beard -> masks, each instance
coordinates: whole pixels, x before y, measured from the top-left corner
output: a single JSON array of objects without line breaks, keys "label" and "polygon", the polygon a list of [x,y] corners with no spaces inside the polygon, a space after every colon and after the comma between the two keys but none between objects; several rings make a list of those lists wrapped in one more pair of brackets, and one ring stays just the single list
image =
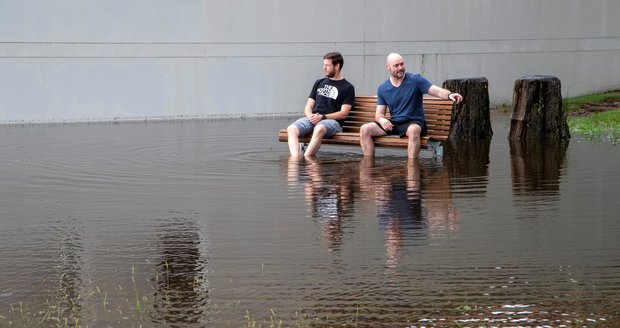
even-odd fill
[{"label": "beard", "polygon": [[336,76],[336,72],[334,71],[330,71],[332,72],[325,73],[325,76],[328,78],[332,78]]},{"label": "beard", "polygon": [[401,71],[392,71],[391,74],[394,78],[400,79],[400,78],[404,77],[405,71],[403,70]]}]

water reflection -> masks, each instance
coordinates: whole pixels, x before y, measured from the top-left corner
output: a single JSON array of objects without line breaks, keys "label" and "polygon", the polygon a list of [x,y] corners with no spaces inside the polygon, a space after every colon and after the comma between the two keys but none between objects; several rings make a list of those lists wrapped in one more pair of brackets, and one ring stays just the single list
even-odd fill
[{"label": "water reflection", "polygon": [[306,172],[307,176],[307,181],[304,189],[306,202],[311,212],[312,216],[320,222],[323,239],[325,246],[330,249],[337,249],[341,245],[343,232],[342,233],[343,220],[349,217],[353,209],[354,197],[355,181],[350,173],[350,166],[346,164],[326,165],[322,165],[318,159],[314,158],[307,158]]},{"label": "water reflection", "polygon": [[205,237],[200,234],[205,232],[191,219],[183,217],[184,213],[178,213],[179,217],[175,217],[171,220],[164,223],[159,229],[158,240],[161,258],[156,267],[156,275],[152,280],[155,287],[153,298],[153,310],[152,317],[155,322],[171,327],[186,327],[205,322],[205,313],[209,295],[207,281]]},{"label": "water reflection", "polygon": [[[422,166],[421,175],[421,181],[423,193],[423,206],[424,214],[427,218],[428,222],[429,235],[432,237],[446,237],[459,229],[460,220],[460,216],[454,203],[454,180],[458,177],[454,177],[449,165],[444,161],[440,161],[434,165]],[[469,194],[472,194],[476,188],[470,187]]]},{"label": "water reflection", "polygon": [[[323,282],[309,286],[299,286],[300,294],[308,294],[307,299],[311,304],[304,314],[311,318],[321,318],[309,326],[331,326],[354,320],[357,327],[393,326],[398,322],[404,325],[409,321],[404,313],[415,311],[416,307],[412,305],[420,302],[415,292],[429,293],[424,284],[418,285],[407,277],[424,268],[417,256],[419,252],[449,233],[455,233],[459,227],[459,216],[452,199],[449,171],[440,161],[430,160],[421,161],[395,157],[355,157],[333,155],[317,158],[288,161],[289,198],[296,191],[301,194],[298,184],[303,185],[304,200],[314,219],[321,222],[323,239],[342,255],[336,263],[331,256],[324,257],[331,277]],[[380,297],[381,302],[370,304],[367,300]]]},{"label": "water reflection", "polygon": [[342,243],[343,231],[343,221],[350,217],[353,209],[357,181],[356,176],[352,174],[355,168],[351,162],[332,162],[328,161],[324,163],[316,157],[307,157],[298,159],[290,157],[288,161],[288,179],[289,183],[303,182],[304,198],[311,216],[320,224],[323,246],[330,250],[338,250]]},{"label": "water reflection", "polygon": [[[488,182],[488,167],[490,163],[490,150],[491,140],[448,140],[444,145],[445,149],[443,162],[447,167],[451,177],[459,179],[459,182],[469,178],[479,178],[481,183],[486,187],[486,182]],[[472,193],[480,193],[485,194],[486,188],[480,188]]]},{"label": "water reflection", "polygon": [[559,190],[559,182],[565,159],[566,151],[568,147],[568,141],[562,140],[509,140],[510,146],[513,187],[514,196],[531,196],[532,192],[541,191],[550,192],[553,194],[557,194]]},{"label": "water reflection", "polygon": [[427,222],[422,213],[420,166],[417,160],[410,160],[405,163],[401,162],[388,163],[377,166],[374,157],[365,157],[360,161],[359,170],[360,191],[369,199],[374,199],[377,209],[377,219],[380,229],[385,232],[385,247],[386,269],[393,274],[399,266],[405,244],[425,244],[427,237]]},{"label": "water reflection", "polygon": [[[272,315],[285,326],[361,326],[376,327],[507,325],[538,326],[618,326],[617,314],[620,270],[619,205],[617,199],[620,153],[615,146],[590,142],[571,142],[568,148],[534,143],[508,145],[506,128],[496,129],[490,152],[488,143],[458,144],[440,160],[421,158],[417,166],[408,164],[401,152],[386,153],[365,164],[358,152],[326,148],[315,161],[288,162],[288,150],[273,137],[282,120],[233,121],[138,124],[44,126],[0,129],[0,245],[3,268],[0,272],[0,325],[15,326],[22,313],[10,309],[23,302],[25,313],[57,313],[59,302],[46,303],[51,289],[77,306],[78,326],[128,326],[237,327],[254,324],[268,327]],[[127,272],[136,267],[136,285]],[[144,300],[144,307],[136,310],[135,299]]]},{"label": "water reflection", "polygon": [[60,294],[55,297],[58,303],[58,310],[62,312],[62,315],[72,321],[79,322],[80,312],[82,307],[80,294],[82,287],[82,270],[83,264],[82,253],[84,252],[83,237],[84,233],[80,221],[73,218],[69,218],[65,219],[59,218],[52,223],[54,235],[54,240],[51,247],[55,252],[57,257],[56,272],[58,276],[58,285]]},{"label": "water reflection", "polygon": [[338,250],[343,242],[343,227],[347,219],[352,216],[357,202],[366,207],[370,203],[374,205],[378,229],[384,233],[386,267],[391,271],[398,267],[403,251],[406,247],[427,244],[430,237],[439,237],[458,231],[459,219],[452,197],[449,167],[434,159],[424,163],[417,160],[409,160],[398,158],[384,158],[376,159],[376,157],[324,159],[314,157],[301,159],[287,158],[286,170],[290,193],[303,184],[304,199],[311,216],[320,224],[323,244],[328,250]]}]

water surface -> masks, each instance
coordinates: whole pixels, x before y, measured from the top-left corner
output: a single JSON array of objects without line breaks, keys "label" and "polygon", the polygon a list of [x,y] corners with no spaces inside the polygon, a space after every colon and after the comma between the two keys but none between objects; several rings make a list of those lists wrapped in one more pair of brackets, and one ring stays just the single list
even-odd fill
[{"label": "water surface", "polygon": [[412,326],[612,326],[620,324],[620,203],[620,150],[611,144],[573,139],[569,144],[509,143],[507,116],[495,117],[493,142],[459,143],[441,159],[433,159],[425,152],[418,162],[408,162],[403,151],[379,151],[375,161],[364,160],[357,148],[325,146],[316,159],[294,161],[288,158],[286,144],[277,142],[276,131],[289,123],[291,119],[12,126],[0,127],[0,324],[23,326],[60,322],[87,327],[169,326],[182,327],[265,325],[282,320],[285,326],[407,327]]}]

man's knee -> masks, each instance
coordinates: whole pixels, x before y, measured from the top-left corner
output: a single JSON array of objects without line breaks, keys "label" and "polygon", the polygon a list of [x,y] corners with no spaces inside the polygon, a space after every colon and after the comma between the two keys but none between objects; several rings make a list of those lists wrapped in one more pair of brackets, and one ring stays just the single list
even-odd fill
[{"label": "man's knee", "polygon": [[407,129],[406,135],[410,138],[417,139],[419,139],[421,134],[421,128],[419,125],[415,124],[411,124]]},{"label": "man's knee", "polygon": [[299,135],[299,130],[296,126],[291,124],[287,127],[287,131],[288,135]]},{"label": "man's knee", "polygon": [[360,128],[360,137],[365,138],[363,137],[368,137],[372,136],[371,132],[372,128],[372,125],[370,125],[375,123],[365,123],[367,124],[363,124]]},{"label": "man's knee", "polygon": [[317,124],[314,129],[313,132],[313,137],[322,138],[326,135],[327,131],[327,129],[324,125],[320,124]]}]

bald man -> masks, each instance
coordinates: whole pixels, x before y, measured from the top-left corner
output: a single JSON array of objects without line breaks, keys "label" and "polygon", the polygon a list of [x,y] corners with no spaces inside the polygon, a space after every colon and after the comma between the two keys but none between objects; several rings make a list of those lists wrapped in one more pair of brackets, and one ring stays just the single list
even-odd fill
[{"label": "bald man", "polygon": [[[458,103],[464,98],[459,94],[437,86],[421,75],[406,72],[402,55],[393,53],[387,56],[386,67],[391,77],[378,87],[377,96],[377,107],[375,115],[375,121],[361,126],[360,133],[360,143],[365,156],[374,156],[375,149],[372,137],[391,134],[398,135],[402,138],[408,137],[408,147],[407,152],[408,158],[417,158],[420,151],[420,137],[426,135],[426,123],[423,108],[423,94],[429,94],[444,99],[449,99]],[[390,111],[390,120],[385,117],[387,107]]]}]

